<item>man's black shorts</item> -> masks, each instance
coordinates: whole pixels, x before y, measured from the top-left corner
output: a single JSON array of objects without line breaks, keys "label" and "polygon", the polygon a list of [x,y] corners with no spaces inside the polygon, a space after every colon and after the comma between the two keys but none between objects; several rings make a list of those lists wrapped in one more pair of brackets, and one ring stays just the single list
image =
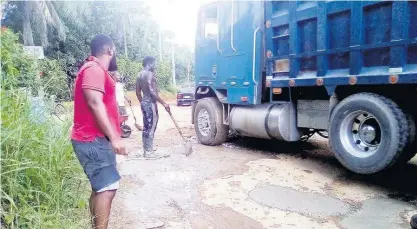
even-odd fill
[{"label": "man's black shorts", "polygon": [[120,180],[120,176],[117,170],[116,165],[116,156],[110,142],[107,138],[103,138],[97,137],[94,141],[90,142],[83,142],[72,140],[72,144],[76,155],[86,174],[89,180],[93,190],[96,192]]}]

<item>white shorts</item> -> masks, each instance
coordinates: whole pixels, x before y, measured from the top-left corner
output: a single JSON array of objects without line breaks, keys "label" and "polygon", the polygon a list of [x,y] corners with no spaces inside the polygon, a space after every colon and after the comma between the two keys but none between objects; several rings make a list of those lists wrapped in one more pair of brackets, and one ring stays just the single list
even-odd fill
[{"label": "white shorts", "polygon": [[117,190],[119,187],[119,181],[117,181],[113,183],[108,186],[101,189],[96,192],[99,193],[106,191],[115,190]]}]

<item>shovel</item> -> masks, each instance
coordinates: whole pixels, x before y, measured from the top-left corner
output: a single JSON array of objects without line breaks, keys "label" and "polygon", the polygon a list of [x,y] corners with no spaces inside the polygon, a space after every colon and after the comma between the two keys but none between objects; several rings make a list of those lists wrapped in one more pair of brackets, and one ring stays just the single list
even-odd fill
[{"label": "shovel", "polygon": [[129,101],[128,99],[128,103],[132,113],[134,120],[135,124],[134,122],[134,126],[140,131],[144,130],[143,129],[138,123],[137,125],[137,121],[135,116],[134,113],[131,103],[130,99]]},{"label": "shovel", "polygon": [[192,152],[192,144],[191,142],[186,140],[186,139],[183,135],[181,130],[173,116],[171,112],[168,112],[178,131],[182,138],[184,142],[185,152],[184,150],[184,155],[189,156]]}]

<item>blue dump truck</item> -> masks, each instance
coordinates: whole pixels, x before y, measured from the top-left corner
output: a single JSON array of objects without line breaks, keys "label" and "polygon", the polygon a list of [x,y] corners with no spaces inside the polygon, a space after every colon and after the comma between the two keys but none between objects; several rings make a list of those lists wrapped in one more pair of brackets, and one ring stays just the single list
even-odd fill
[{"label": "blue dump truck", "polygon": [[218,145],[225,141],[230,132],[244,136],[293,142],[307,140],[314,132],[328,138],[333,152],[342,165],[354,172],[362,174],[372,174],[394,166],[402,166],[417,154],[416,130],[417,84],[417,2],[409,1],[223,1],[201,6],[198,17],[195,52],[196,95],[192,110],[192,120],[199,140],[206,145]]}]

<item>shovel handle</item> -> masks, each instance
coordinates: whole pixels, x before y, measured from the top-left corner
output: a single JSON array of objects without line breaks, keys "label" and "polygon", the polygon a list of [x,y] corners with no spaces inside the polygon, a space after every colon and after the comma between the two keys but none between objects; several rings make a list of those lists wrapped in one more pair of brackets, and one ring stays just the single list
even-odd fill
[{"label": "shovel handle", "polygon": [[184,141],[185,141],[185,139],[183,135],[181,130],[178,125],[171,112],[168,112],[171,118],[180,134]]},{"label": "shovel handle", "polygon": [[128,103],[134,119],[135,121],[135,125],[137,121],[136,122],[136,118],[132,107],[131,100],[128,100]]}]

